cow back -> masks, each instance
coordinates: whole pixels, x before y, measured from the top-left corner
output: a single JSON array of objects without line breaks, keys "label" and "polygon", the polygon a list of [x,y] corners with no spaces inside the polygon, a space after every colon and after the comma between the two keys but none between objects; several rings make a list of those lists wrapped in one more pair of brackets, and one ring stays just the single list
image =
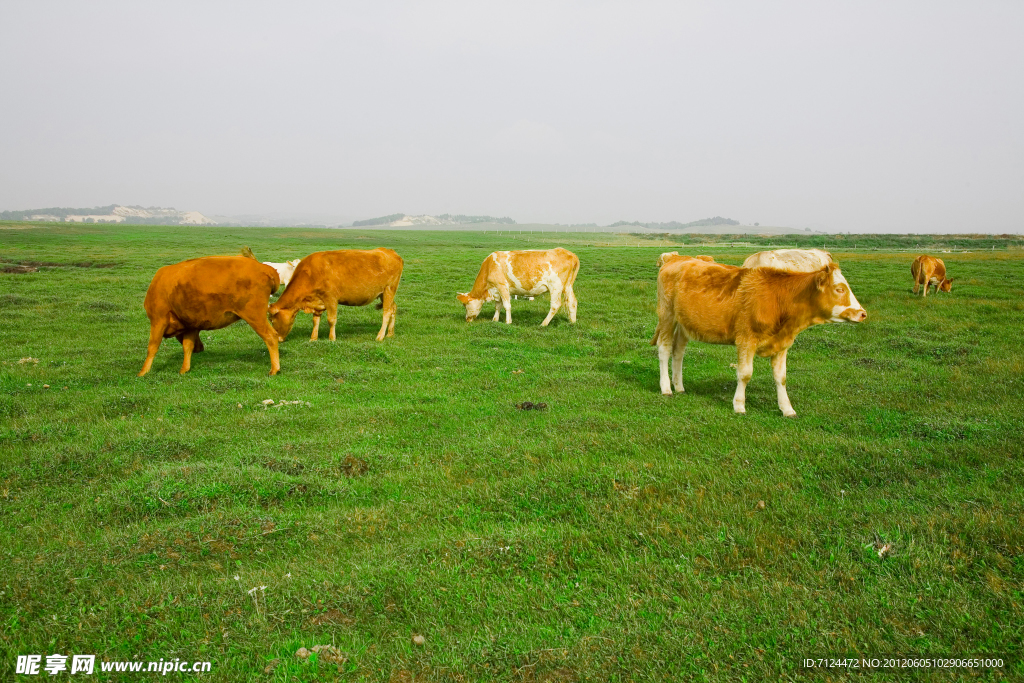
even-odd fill
[{"label": "cow back", "polygon": [[307,300],[335,301],[343,305],[365,305],[379,296],[388,285],[397,287],[404,265],[402,258],[391,249],[378,248],[371,250],[340,250],[316,252],[305,257],[298,264],[285,291],[277,302],[277,306],[284,308],[302,308]]}]

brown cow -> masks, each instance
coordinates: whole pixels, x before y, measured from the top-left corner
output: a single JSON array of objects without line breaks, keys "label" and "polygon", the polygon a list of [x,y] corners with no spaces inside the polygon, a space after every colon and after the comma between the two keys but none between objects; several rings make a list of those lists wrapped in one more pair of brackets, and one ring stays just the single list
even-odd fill
[{"label": "brown cow", "polygon": [[550,310],[540,326],[546,326],[561,307],[563,292],[567,303],[570,322],[576,323],[577,301],[574,291],[574,283],[579,271],[579,259],[575,254],[563,248],[548,250],[521,250],[492,252],[483,262],[470,292],[457,294],[457,300],[465,306],[467,322],[472,321],[478,316],[484,303],[491,301],[497,302],[493,321],[499,321],[502,304],[505,308],[507,325],[511,323],[511,295],[535,296],[547,291],[550,295]]},{"label": "brown cow", "polygon": [[922,283],[924,287],[921,297],[926,297],[930,286],[935,286],[936,291],[950,292],[953,279],[947,279],[945,265],[942,259],[926,255],[921,255],[913,262],[911,270],[914,281],[913,291],[916,296]]},{"label": "brown cow", "polygon": [[143,377],[150,369],[163,338],[176,337],[183,346],[184,359],[180,374],[189,372],[192,352],[203,352],[204,347],[199,337],[199,331],[221,329],[241,319],[248,323],[265,342],[270,354],[272,376],[279,372],[278,336],[266,319],[269,297],[279,288],[279,277],[275,270],[248,257],[229,256],[198,258],[162,267],[156,273],[146,294],[144,305],[151,327],[146,360],[138,375]]},{"label": "brown cow", "polygon": [[[786,354],[798,333],[810,326],[827,322],[862,322],[866,315],[839,269],[833,263],[813,273],[792,273],[769,268],[749,269],[689,259],[679,259],[666,264],[658,275],[658,323],[651,345],[658,345],[662,394],[670,395],[674,389],[683,392],[682,363],[686,344],[690,339],[717,344],[734,344],[737,348],[737,387],[733,402],[735,413],[745,413],[745,389],[752,375],[754,355],[770,356],[777,389],[778,406],[786,417],[796,416],[786,393]],[[668,365],[670,355],[672,359],[672,382],[670,386]]]},{"label": "brown cow", "polygon": [[298,311],[313,314],[312,340],[317,340],[321,314],[326,311],[330,326],[329,339],[335,341],[338,306],[364,306],[379,298],[378,308],[383,309],[383,323],[375,340],[380,341],[386,336],[393,336],[397,308],[394,299],[403,271],[404,260],[392,249],[379,248],[371,250],[343,250],[316,252],[302,259],[297,266],[285,291],[269,311],[273,326],[283,340],[291,332]]}]

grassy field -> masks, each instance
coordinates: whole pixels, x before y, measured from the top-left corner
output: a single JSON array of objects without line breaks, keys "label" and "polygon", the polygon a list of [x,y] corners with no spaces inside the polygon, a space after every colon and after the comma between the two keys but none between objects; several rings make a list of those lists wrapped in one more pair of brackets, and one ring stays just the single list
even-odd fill
[{"label": "grassy field", "polygon": [[[0,259],[53,263],[29,274],[0,274],[0,678],[12,680],[16,654],[96,654],[98,660],[210,660],[204,680],[539,681],[747,680],[806,678],[802,658],[838,654],[1002,655],[1009,666],[1000,672],[904,671],[900,680],[1021,679],[1024,675],[1024,322],[1024,252],[1015,249],[945,256],[954,291],[922,299],[911,296],[910,254],[832,250],[870,318],[860,326],[823,325],[802,333],[789,353],[788,388],[798,419],[781,418],[767,360],[756,361],[744,417],[732,414],[734,348],[691,343],[686,354],[686,395],[660,396],[654,347],[656,257],[672,243],[613,236],[278,229],[64,226],[0,230]],[[281,349],[282,373],[271,378],[265,345],[244,323],[203,335],[206,349],[180,377],[181,345],[165,340],[150,375],[137,379],[149,331],[141,300],[157,267],[199,255],[231,254],[247,244],[264,260],[280,261],[324,249],[389,246],[405,257],[395,338],[376,343],[381,314],[371,307],[340,311],[337,342],[308,342],[312,318],[303,315]],[[560,246],[579,254],[579,323],[570,326],[564,311],[542,330],[548,299],[513,302],[513,325],[465,321],[454,293],[469,290],[483,256],[495,249]],[[299,660],[295,651],[333,644],[348,661]],[[722,262],[739,263],[751,249],[704,248]],[[518,411],[514,403],[547,402],[546,411]]]}]

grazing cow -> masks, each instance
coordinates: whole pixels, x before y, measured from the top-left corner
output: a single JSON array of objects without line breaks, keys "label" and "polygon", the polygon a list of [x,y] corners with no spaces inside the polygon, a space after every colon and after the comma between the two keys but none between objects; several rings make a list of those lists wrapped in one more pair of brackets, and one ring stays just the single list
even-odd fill
[{"label": "grazing cow", "polygon": [[705,255],[699,255],[691,257],[689,256],[680,256],[678,252],[665,252],[660,255],[658,261],[658,267],[659,269],[669,262],[678,259],[694,258],[702,260],[706,262],[715,262],[713,257]]},{"label": "grazing cow", "polygon": [[[662,394],[670,395],[673,389],[683,392],[682,363],[686,344],[690,339],[717,344],[734,344],[737,348],[737,387],[733,402],[735,413],[745,413],[745,390],[752,374],[754,354],[770,357],[777,389],[778,406],[786,417],[796,416],[786,393],[786,354],[798,333],[810,326],[828,322],[862,322],[867,316],[838,267],[832,263],[813,273],[792,273],[770,268],[746,268],[709,263],[694,259],[678,259],[660,269],[658,280],[658,324],[651,344],[658,346]],[[670,386],[668,364],[671,355],[673,378]]]},{"label": "grazing cow", "polygon": [[146,360],[138,375],[143,377],[150,369],[163,338],[176,337],[183,346],[184,359],[180,374],[189,372],[192,353],[205,350],[198,332],[223,328],[241,319],[248,323],[265,342],[270,354],[272,376],[279,372],[278,335],[267,321],[268,297],[279,288],[279,277],[274,269],[250,258],[239,256],[218,256],[193,259],[160,268],[155,275],[146,294],[144,305],[151,327]]},{"label": "grazing cow", "polygon": [[292,276],[296,267],[299,263],[301,259],[293,259],[283,263],[263,262],[264,264],[272,267],[278,272],[281,286],[286,287]]},{"label": "grazing cow", "polygon": [[914,280],[913,293],[917,294],[920,286],[923,285],[922,297],[926,297],[930,286],[935,286],[936,291],[950,292],[953,279],[947,279],[945,265],[942,259],[926,255],[921,255],[913,263],[911,269]]},{"label": "grazing cow", "polygon": [[338,306],[363,306],[379,299],[378,309],[383,309],[383,322],[376,340],[381,341],[386,336],[393,336],[397,308],[394,299],[401,279],[404,263],[402,258],[391,249],[378,248],[370,250],[343,250],[316,252],[302,259],[296,267],[288,286],[277,302],[269,308],[269,314],[274,328],[282,340],[291,332],[298,311],[313,314],[312,340],[317,340],[321,314],[326,311],[330,326],[329,339],[335,341]]},{"label": "grazing cow", "polygon": [[762,251],[749,256],[742,264],[743,268],[769,267],[790,272],[810,272],[817,271],[835,261],[829,252],[818,249],[783,249],[771,251]]},{"label": "grazing cow", "polygon": [[457,298],[466,308],[466,322],[474,320],[479,314],[483,304],[492,300],[497,303],[493,321],[498,321],[503,304],[506,312],[506,323],[511,324],[510,295],[536,296],[546,291],[550,293],[550,309],[540,326],[547,326],[561,306],[563,291],[566,298],[571,323],[576,323],[577,303],[573,287],[579,268],[579,258],[574,254],[562,247],[549,250],[522,250],[493,252],[484,260],[471,291],[467,293],[458,293]]}]

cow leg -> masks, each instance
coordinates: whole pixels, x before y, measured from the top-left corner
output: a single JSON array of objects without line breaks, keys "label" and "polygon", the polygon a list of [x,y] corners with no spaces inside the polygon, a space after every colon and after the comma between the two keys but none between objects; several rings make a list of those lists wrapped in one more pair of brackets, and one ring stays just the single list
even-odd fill
[{"label": "cow leg", "polygon": [[745,389],[752,376],[754,352],[754,347],[742,344],[737,339],[737,350],[738,354],[737,369],[737,386],[733,402],[734,412],[741,414],[745,414]]},{"label": "cow leg", "polygon": [[660,382],[660,387],[662,395],[672,395],[672,390],[669,372],[669,359],[672,355],[673,347],[673,323],[663,324],[660,321],[655,334],[655,342],[657,345],[659,360]]},{"label": "cow leg", "polygon": [[566,285],[565,292],[568,306],[568,310],[571,323],[576,323],[577,315],[577,301],[572,284]]},{"label": "cow leg", "polygon": [[164,330],[166,329],[165,323],[161,323],[153,322],[151,326],[150,336],[147,348],[147,355],[142,368],[138,374],[139,377],[143,376],[149,372],[156,354],[162,342]]},{"label": "cow leg", "polygon": [[795,417],[796,414],[789,400],[786,385],[786,361],[788,349],[785,349],[771,357],[771,364],[776,385],[777,391],[778,406],[785,417]]},{"label": "cow leg", "polygon": [[918,295],[920,286],[920,283],[915,279],[914,283],[913,290],[914,295]]},{"label": "cow leg", "polygon": [[386,334],[387,337],[393,337],[397,314],[397,305],[394,301],[394,296],[397,292],[392,292],[392,302],[390,308],[390,315],[388,323],[388,330]]},{"label": "cow leg", "polygon": [[685,350],[688,340],[680,326],[676,324],[676,327],[673,338],[672,353],[672,376],[674,389],[680,393],[684,393],[683,378],[683,362]]},{"label": "cow leg", "polygon": [[252,314],[246,313],[238,316],[247,323],[263,340],[267,346],[271,362],[271,370],[269,374],[272,376],[277,374],[280,370],[279,349],[278,343],[279,337],[277,333],[264,315],[260,315],[258,311]]},{"label": "cow leg", "polygon": [[492,321],[497,322],[500,320],[500,315],[502,307],[500,298],[496,300],[496,309]]},{"label": "cow leg", "polygon": [[548,314],[541,324],[541,326],[547,326],[555,314],[557,313],[561,306],[562,300],[562,289],[549,289],[550,297],[550,305]]},{"label": "cow leg", "polygon": [[387,336],[394,336],[394,321],[397,309],[394,299],[396,291],[389,286],[384,288],[382,300],[382,326],[376,338],[377,341],[382,341]]},{"label": "cow leg", "polygon": [[928,291],[930,286],[930,279],[926,278],[924,283],[923,290],[923,297],[926,297],[928,295]]},{"label": "cow leg", "polygon": [[182,345],[184,358],[179,374],[184,374],[190,371],[191,356],[199,336],[198,330],[194,330],[183,333],[180,338]]},{"label": "cow leg", "polygon": [[313,313],[313,325],[310,340],[314,341],[318,340],[318,331],[320,323],[321,315],[320,313]]},{"label": "cow leg", "polygon": [[511,324],[511,297],[510,292],[507,286],[499,286],[498,290],[501,301],[505,309],[506,319],[506,324]]},{"label": "cow leg", "polygon": [[332,305],[328,304],[327,309],[327,316],[330,328],[329,331],[329,341],[336,341],[336,326],[338,315],[338,306],[336,302]]}]

